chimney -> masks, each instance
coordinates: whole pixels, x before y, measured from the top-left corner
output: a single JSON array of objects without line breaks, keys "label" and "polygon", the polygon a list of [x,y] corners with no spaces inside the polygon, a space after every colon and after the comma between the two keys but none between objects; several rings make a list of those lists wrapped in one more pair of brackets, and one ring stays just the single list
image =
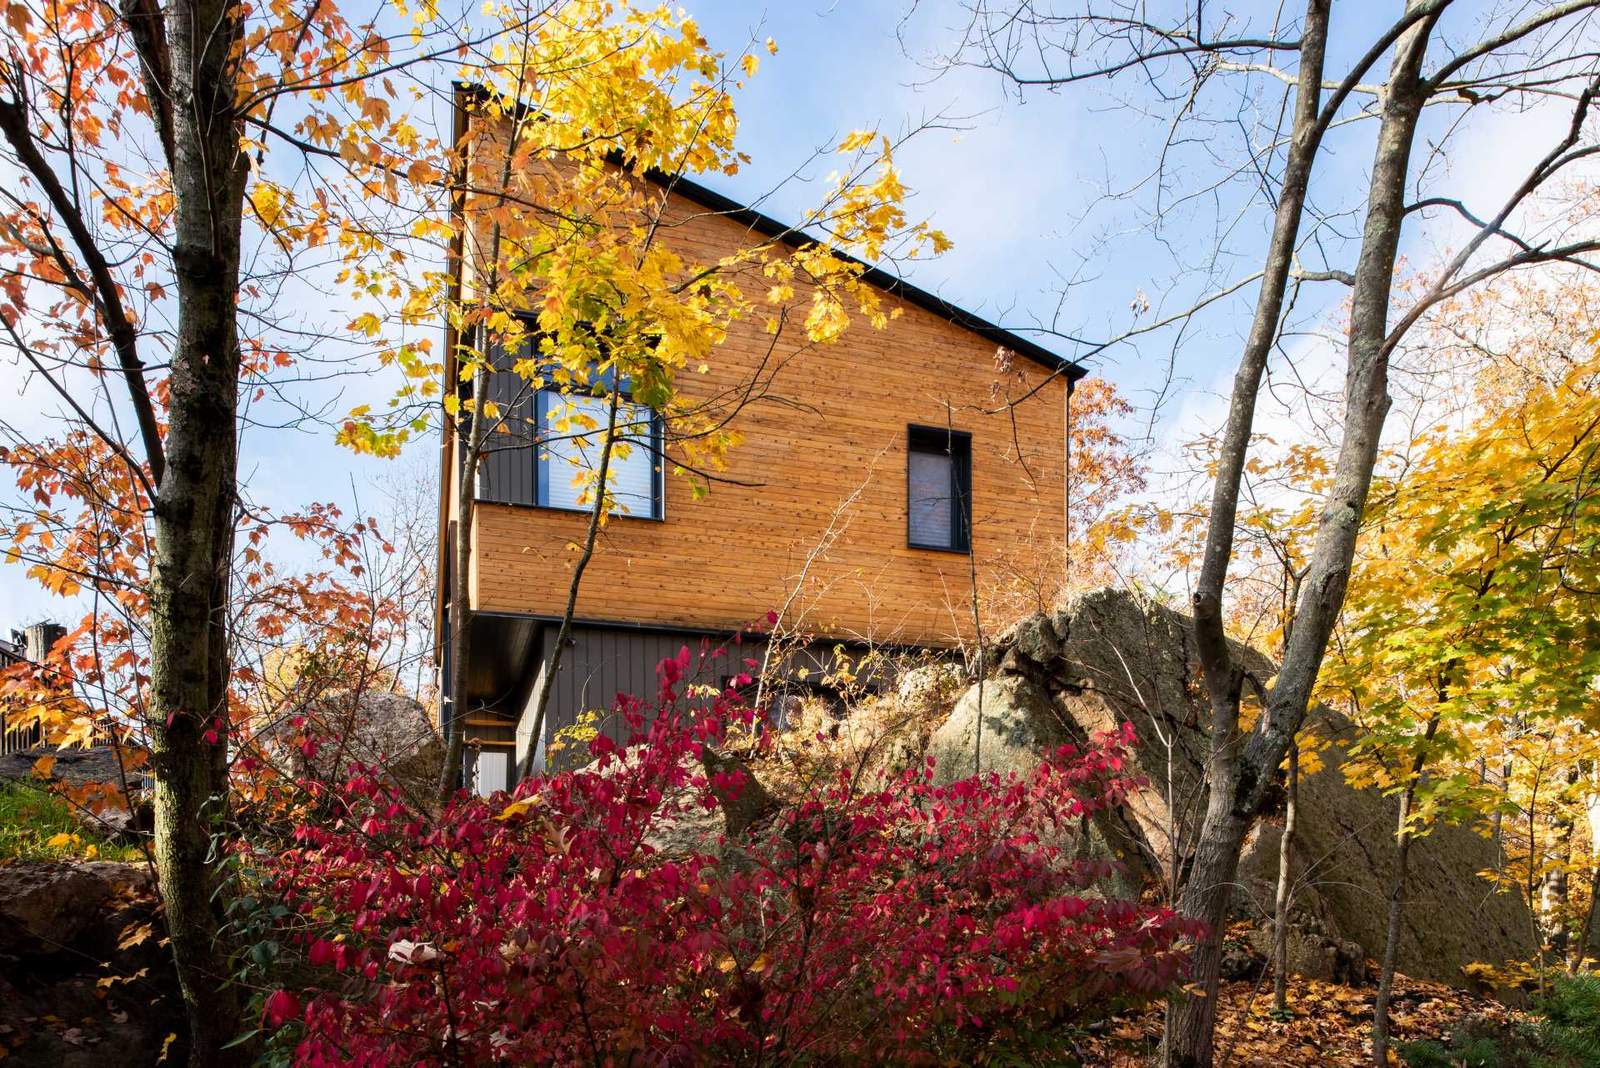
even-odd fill
[{"label": "chimney", "polygon": [[53,622],[45,622],[31,625],[26,628],[24,637],[25,655],[27,659],[35,663],[42,663],[47,657],[54,644],[66,634],[66,627]]}]

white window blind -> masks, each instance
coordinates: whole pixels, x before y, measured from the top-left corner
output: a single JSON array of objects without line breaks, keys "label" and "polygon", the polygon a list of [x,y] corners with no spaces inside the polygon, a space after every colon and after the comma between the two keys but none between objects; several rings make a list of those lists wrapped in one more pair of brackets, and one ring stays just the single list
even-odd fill
[{"label": "white window blind", "polygon": [[910,540],[917,545],[951,547],[954,543],[953,537],[956,496],[953,457],[947,453],[913,450],[909,457],[909,524]]},{"label": "white window blind", "polygon": [[476,793],[480,796],[487,797],[497,792],[508,790],[510,786],[510,754],[504,751],[490,750],[481,750],[476,754],[475,783]]},{"label": "white window blind", "polygon": [[[547,507],[587,511],[593,498],[609,412],[609,398],[576,396],[565,398],[555,393],[546,393],[543,406],[543,434],[545,442],[540,459],[539,503]],[[610,490],[613,500],[612,513],[651,518],[660,518],[656,473],[657,459],[651,447],[653,413],[646,407],[625,403],[618,408],[617,423],[620,434],[608,464]]]}]

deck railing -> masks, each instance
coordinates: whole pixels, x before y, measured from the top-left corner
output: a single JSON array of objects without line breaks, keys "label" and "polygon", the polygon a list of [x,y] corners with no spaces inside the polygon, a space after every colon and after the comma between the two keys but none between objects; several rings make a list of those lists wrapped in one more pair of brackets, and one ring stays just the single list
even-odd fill
[{"label": "deck railing", "polygon": [[0,713],[0,755],[7,755],[41,746],[43,738],[42,726],[36,721],[14,725],[8,723],[4,713]]}]

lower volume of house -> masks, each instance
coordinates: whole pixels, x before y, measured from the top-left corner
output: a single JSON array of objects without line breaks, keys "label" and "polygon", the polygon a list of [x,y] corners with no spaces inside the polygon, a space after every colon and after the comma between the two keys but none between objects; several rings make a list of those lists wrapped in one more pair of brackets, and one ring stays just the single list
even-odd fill
[{"label": "lower volume of house", "polygon": [[[482,795],[514,787],[520,766],[542,771],[580,765],[587,760],[590,740],[600,733],[625,744],[633,730],[623,709],[625,698],[638,698],[641,714],[649,716],[659,707],[661,662],[688,653],[688,672],[678,685],[678,693],[721,691],[737,684],[740,676],[766,672],[766,714],[777,719],[799,699],[815,699],[841,709],[846,691],[871,691],[887,683],[909,657],[945,657],[948,651],[875,648],[845,639],[818,638],[770,643],[767,636],[582,621],[572,625],[558,664],[555,656],[560,621],[525,615],[480,612],[473,617],[465,698],[462,702],[466,783]],[[552,665],[556,665],[541,729],[536,729],[538,702]]]}]

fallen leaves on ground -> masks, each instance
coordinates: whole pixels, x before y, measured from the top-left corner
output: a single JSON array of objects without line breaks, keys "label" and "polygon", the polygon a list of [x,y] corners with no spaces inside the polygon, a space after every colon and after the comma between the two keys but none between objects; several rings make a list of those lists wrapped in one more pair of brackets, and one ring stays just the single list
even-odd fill
[{"label": "fallen leaves on ground", "polygon": [[[1246,981],[1226,983],[1221,990],[1216,1046],[1216,1066],[1242,1068],[1268,1064],[1276,1068],[1366,1068],[1371,1063],[1368,1048],[1375,988],[1356,988],[1293,976],[1288,988],[1288,1018],[1273,1015],[1270,979],[1261,985]],[[1397,976],[1391,1007],[1392,1033],[1396,1042],[1444,1038],[1462,1021],[1480,1017],[1508,1023],[1520,1015],[1498,1002],[1440,984]],[[1085,1046],[1086,1063],[1101,1068],[1140,1068],[1149,1063],[1160,1038],[1162,1014],[1159,1008],[1118,1018]]]}]

